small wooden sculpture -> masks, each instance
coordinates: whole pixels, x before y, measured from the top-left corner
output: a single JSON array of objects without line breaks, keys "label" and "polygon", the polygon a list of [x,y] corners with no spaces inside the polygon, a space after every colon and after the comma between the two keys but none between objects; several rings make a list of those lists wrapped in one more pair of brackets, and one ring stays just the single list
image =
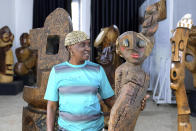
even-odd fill
[{"label": "small wooden sculpture", "polygon": [[171,38],[172,50],[172,61],[170,73],[171,83],[171,88],[175,90],[176,99],[178,111],[178,131],[191,131],[192,129],[191,124],[189,120],[190,109],[188,104],[186,92],[184,83],[185,71],[185,60],[187,48],[187,45],[189,37],[190,30],[192,26],[192,22],[191,15],[189,14],[187,14],[178,22],[177,27],[174,33],[173,32],[173,37]]},{"label": "small wooden sculpture", "polygon": [[[20,37],[20,39],[21,47],[20,47],[15,50],[16,56],[18,60],[19,61],[15,64],[14,71],[16,75],[21,76],[29,77],[30,80],[30,76],[34,78],[35,78],[36,73],[35,70],[37,58],[37,53],[29,48],[30,44],[30,38],[28,33],[23,33]],[[27,82],[28,84],[28,81]]]},{"label": "small wooden sculpture", "polygon": [[[111,25],[110,27],[106,27],[101,29],[101,31],[97,37],[94,43],[94,46],[97,50],[98,55],[96,59],[96,62],[100,64],[101,64],[105,71],[108,79],[113,89],[115,89],[115,84],[114,80],[115,78],[115,72],[114,72],[119,65],[122,64],[122,60],[120,59],[119,55],[116,54],[116,47],[115,43],[119,35],[119,31],[117,26],[115,25]],[[101,101],[101,106],[102,110],[105,114],[109,114],[110,111],[110,107],[109,109],[106,104],[105,105],[103,101]],[[104,116],[104,123],[106,129],[108,126],[109,115],[108,116]]]},{"label": "small wooden sculpture", "polygon": [[119,36],[116,42],[117,53],[124,58],[126,62],[117,68],[115,74],[115,90],[116,100],[114,105],[112,108],[110,116],[109,125],[108,131],[133,131],[139,114],[141,109],[141,102],[145,95],[149,84],[149,76],[142,70],[141,65],[144,60],[151,52],[154,45],[154,39],[153,34],[157,31],[158,27],[158,21],[165,19],[166,15],[166,5],[165,0],[161,0],[160,2],[154,4],[147,7],[144,18],[144,21],[142,25],[142,32],[138,33],[130,31],[126,32]]},{"label": "small wooden sculpture", "polygon": [[13,58],[13,54],[11,49],[14,38],[14,36],[10,30],[8,26],[5,26],[0,29],[0,83],[9,83],[13,81],[13,73],[14,75],[13,68],[14,61]]},{"label": "small wooden sculpture", "polygon": [[46,19],[43,28],[34,29],[30,31],[30,43],[31,41],[30,47],[31,49],[38,50],[37,71],[37,83],[36,87],[31,87],[25,86],[23,96],[24,100],[28,103],[28,106],[23,108],[23,120],[22,130],[25,131],[45,131],[46,129],[46,112],[47,102],[44,98],[45,91],[47,86],[48,76],[49,78],[50,71],[53,65],[61,63],[67,60],[68,60],[69,56],[68,52],[64,46],[64,40],[67,34],[72,31],[72,25],[71,20],[69,15],[65,10],[61,8],[58,8],[52,12]]}]

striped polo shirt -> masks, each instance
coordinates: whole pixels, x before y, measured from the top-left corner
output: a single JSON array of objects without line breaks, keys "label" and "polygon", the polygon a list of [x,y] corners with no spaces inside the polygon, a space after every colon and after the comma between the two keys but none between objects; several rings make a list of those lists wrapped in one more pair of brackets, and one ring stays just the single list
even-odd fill
[{"label": "striped polo shirt", "polygon": [[73,65],[66,61],[66,62],[56,65],[51,70],[46,91],[44,99],[52,101],[59,101],[59,115],[58,122],[59,126],[69,131],[98,131],[103,128],[104,124],[104,118],[103,118],[97,94],[101,94],[100,95],[102,99],[106,99],[114,95],[114,93],[110,85],[106,75],[103,68],[99,65],[95,63],[89,61],[85,61],[84,64],[78,65]]}]

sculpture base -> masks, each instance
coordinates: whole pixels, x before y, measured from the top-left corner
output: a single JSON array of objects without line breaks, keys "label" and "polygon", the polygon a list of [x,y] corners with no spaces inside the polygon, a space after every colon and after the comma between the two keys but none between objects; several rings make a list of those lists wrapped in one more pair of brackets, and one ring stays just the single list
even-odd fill
[{"label": "sculpture base", "polygon": [[0,83],[0,95],[15,95],[19,93],[23,90],[24,86],[22,81],[14,81],[10,83]]},{"label": "sculpture base", "polygon": [[[23,107],[22,124],[22,131],[46,131],[46,113],[47,111],[43,109],[36,108],[29,106],[25,107]],[[56,116],[55,127],[55,131],[59,130],[58,129],[58,126],[57,121],[58,115]]]}]

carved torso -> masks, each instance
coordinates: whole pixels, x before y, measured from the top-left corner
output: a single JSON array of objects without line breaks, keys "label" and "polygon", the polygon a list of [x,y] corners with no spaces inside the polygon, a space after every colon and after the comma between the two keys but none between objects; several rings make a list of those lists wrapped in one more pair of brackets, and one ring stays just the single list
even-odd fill
[{"label": "carved torso", "polygon": [[135,66],[131,67],[129,63],[125,63],[118,67],[115,73],[116,78],[115,81],[115,92],[117,99],[115,103],[115,105],[112,109],[111,114],[111,118],[110,125],[113,125],[108,129],[111,131],[130,131],[134,130],[135,124],[141,109],[141,102],[145,95],[149,84],[149,76],[140,68],[135,68]]}]

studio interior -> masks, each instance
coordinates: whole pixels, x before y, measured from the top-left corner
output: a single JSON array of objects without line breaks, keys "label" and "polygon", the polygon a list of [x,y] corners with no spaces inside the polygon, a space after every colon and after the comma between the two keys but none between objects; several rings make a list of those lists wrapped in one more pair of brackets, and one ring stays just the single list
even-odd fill
[{"label": "studio interior", "polygon": [[[1,18],[0,23],[0,131],[49,131],[49,127],[48,102],[45,96],[46,90],[50,85],[49,79],[59,85],[57,92],[59,100],[55,101],[57,107],[54,114],[53,127],[55,131],[168,131],[196,131],[196,13],[196,0],[0,0],[0,14]],[[66,63],[71,64],[70,59],[77,56],[71,52],[78,43],[85,40],[89,41],[90,47],[86,47],[89,51],[89,56],[85,61],[91,64],[83,67],[79,65],[72,65],[74,67],[63,66],[59,63]],[[62,114],[62,106],[60,102],[64,97],[65,100],[64,106],[68,103],[73,104],[71,111],[75,111],[82,103],[82,99],[95,93],[96,99],[86,101],[84,103],[89,108],[81,108],[82,112],[86,112],[86,114],[77,114],[66,112],[64,116]],[[94,127],[83,129],[75,123],[87,123],[90,121],[96,121],[102,118],[102,125],[98,128],[96,127],[99,123]],[[77,87],[81,89],[74,88],[78,79],[68,74],[71,72],[80,72],[76,75],[82,77],[79,82],[84,83],[83,79],[87,77],[90,86],[83,85]],[[68,79],[74,83],[68,89],[56,82],[59,77],[64,77],[61,81]],[[109,82],[109,86],[114,93],[111,99],[105,97],[110,91],[106,90],[107,82]],[[90,88],[95,79],[101,83],[95,90]],[[101,115],[95,118],[95,114],[87,111],[91,110],[99,110]],[[62,128],[61,118],[69,124]],[[75,31],[77,33],[69,38],[69,34]],[[58,77],[51,77],[53,73],[53,69]],[[90,101],[97,101],[98,105],[93,105]],[[106,102],[113,102],[111,108]],[[71,99],[65,99],[72,95],[75,97]],[[85,47],[80,47],[77,51],[81,51]],[[71,46],[67,41],[71,43],[76,42]],[[77,31],[82,32],[81,37]],[[63,92],[65,96],[60,97]],[[88,79],[90,75],[93,79]],[[62,76],[63,72],[66,77]],[[79,68],[72,68],[78,66]]]}]

